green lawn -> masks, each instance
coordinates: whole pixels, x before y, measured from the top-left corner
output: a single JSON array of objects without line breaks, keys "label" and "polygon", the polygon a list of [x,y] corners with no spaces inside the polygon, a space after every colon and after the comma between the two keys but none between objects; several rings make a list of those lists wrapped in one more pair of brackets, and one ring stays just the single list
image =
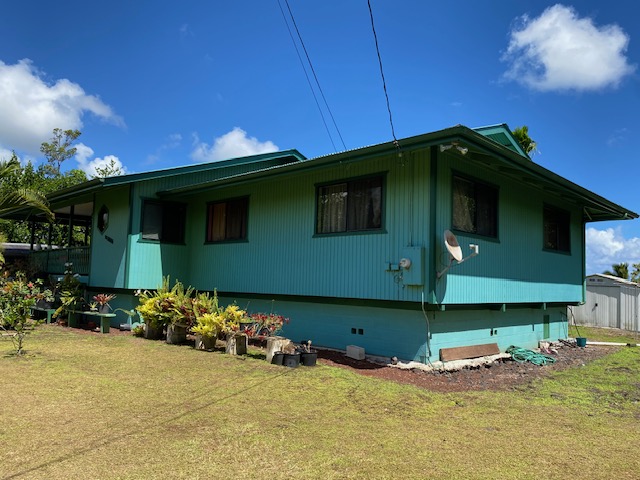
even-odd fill
[{"label": "green lawn", "polygon": [[43,326],[27,340],[27,357],[10,356],[11,344],[0,340],[0,479],[224,479],[228,478],[259,479],[558,479],[637,479],[640,463],[637,453],[640,437],[640,348],[625,348],[597,362],[572,370],[565,370],[541,382],[525,385],[514,391],[440,394],[365,377],[347,370],[323,366],[293,369],[269,365],[258,356],[234,357],[125,336],[77,334],[55,326]]},{"label": "green lawn", "polygon": [[575,326],[569,326],[569,336],[574,338],[580,336],[585,337],[589,340],[606,342],[627,343],[640,343],[640,334],[618,329]]}]

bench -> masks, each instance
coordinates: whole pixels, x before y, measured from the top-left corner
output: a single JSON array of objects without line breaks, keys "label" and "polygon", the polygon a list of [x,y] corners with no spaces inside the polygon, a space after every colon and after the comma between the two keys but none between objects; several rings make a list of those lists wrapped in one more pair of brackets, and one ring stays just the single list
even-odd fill
[{"label": "bench", "polygon": [[110,329],[110,319],[116,317],[116,314],[112,313],[102,313],[95,311],[87,311],[69,310],[69,327],[77,327],[77,324],[75,316],[78,315],[83,315],[93,317],[98,317],[100,320],[100,331],[104,334],[109,333]]},{"label": "bench", "polygon": [[46,308],[34,306],[33,306],[31,307],[30,307],[32,316],[35,312],[42,312],[46,314],[47,320],[46,318],[46,323],[49,324],[51,323],[53,313],[55,313],[56,309],[52,308]]}]

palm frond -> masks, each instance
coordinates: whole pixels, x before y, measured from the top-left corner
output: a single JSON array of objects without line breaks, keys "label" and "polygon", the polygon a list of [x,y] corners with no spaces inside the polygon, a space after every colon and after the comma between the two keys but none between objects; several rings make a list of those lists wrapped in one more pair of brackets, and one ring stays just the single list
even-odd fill
[{"label": "palm frond", "polygon": [[[7,191],[0,193],[0,214],[4,213],[13,209],[23,207],[32,207],[47,214],[48,217],[52,218],[53,214],[50,209],[48,202],[45,196],[38,192],[26,189],[19,189],[17,190]],[[0,166],[0,176],[3,169]]]}]

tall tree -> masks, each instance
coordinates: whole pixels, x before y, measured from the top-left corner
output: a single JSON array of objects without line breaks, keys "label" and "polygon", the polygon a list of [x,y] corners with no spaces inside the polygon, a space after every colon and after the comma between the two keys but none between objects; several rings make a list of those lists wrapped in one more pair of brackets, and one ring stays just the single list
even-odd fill
[{"label": "tall tree", "polygon": [[56,176],[60,175],[61,166],[64,161],[74,156],[78,150],[74,147],[71,147],[72,143],[82,134],[77,130],[63,130],[59,128],[54,128],[51,142],[42,142],[40,150],[46,158],[48,163],[45,166],[45,172],[50,176]]},{"label": "tall tree", "polygon": [[631,281],[638,283],[640,283],[640,263],[634,263],[633,265],[632,263],[633,270],[631,274]]},{"label": "tall tree", "polygon": [[103,166],[95,168],[95,174],[92,178],[106,178],[106,177],[123,175],[124,173],[123,169],[119,166],[113,158],[111,158],[108,164],[104,164]]},{"label": "tall tree", "polygon": [[52,218],[52,214],[49,208],[48,203],[44,195],[38,191],[28,188],[12,188],[4,183],[5,179],[9,179],[21,170],[21,166],[14,152],[12,158],[8,161],[0,161],[0,214],[18,207],[30,206],[44,212]]},{"label": "tall tree", "polygon": [[609,275],[615,276],[627,280],[629,279],[629,264],[626,262],[622,263],[612,265],[612,271],[608,270],[602,273]]},{"label": "tall tree", "polygon": [[512,133],[513,135],[527,155],[537,152],[537,143],[530,138],[528,131],[528,127],[527,125],[515,128]]}]

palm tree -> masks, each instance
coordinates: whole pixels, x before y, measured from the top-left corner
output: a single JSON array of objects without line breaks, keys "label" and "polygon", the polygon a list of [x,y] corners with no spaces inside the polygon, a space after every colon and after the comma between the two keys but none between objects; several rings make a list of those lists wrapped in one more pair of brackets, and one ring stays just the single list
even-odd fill
[{"label": "palm tree", "polygon": [[515,128],[512,132],[513,135],[527,155],[537,152],[537,144],[529,135],[528,130],[528,126],[524,126]]},{"label": "palm tree", "polygon": [[[39,192],[24,188],[15,189],[3,186],[4,180],[15,174],[21,170],[21,166],[15,155],[9,160],[0,160],[0,186],[5,187],[0,189],[0,215],[21,207],[30,207],[43,212],[51,219],[53,219],[53,214],[49,208],[47,200],[45,196]],[[4,258],[0,248],[0,263],[4,263]]]},{"label": "palm tree", "polygon": [[625,263],[613,264],[612,267],[613,271],[608,270],[602,273],[608,275],[614,276],[628,280],[629,278],[629,265],[626,261]]}]

